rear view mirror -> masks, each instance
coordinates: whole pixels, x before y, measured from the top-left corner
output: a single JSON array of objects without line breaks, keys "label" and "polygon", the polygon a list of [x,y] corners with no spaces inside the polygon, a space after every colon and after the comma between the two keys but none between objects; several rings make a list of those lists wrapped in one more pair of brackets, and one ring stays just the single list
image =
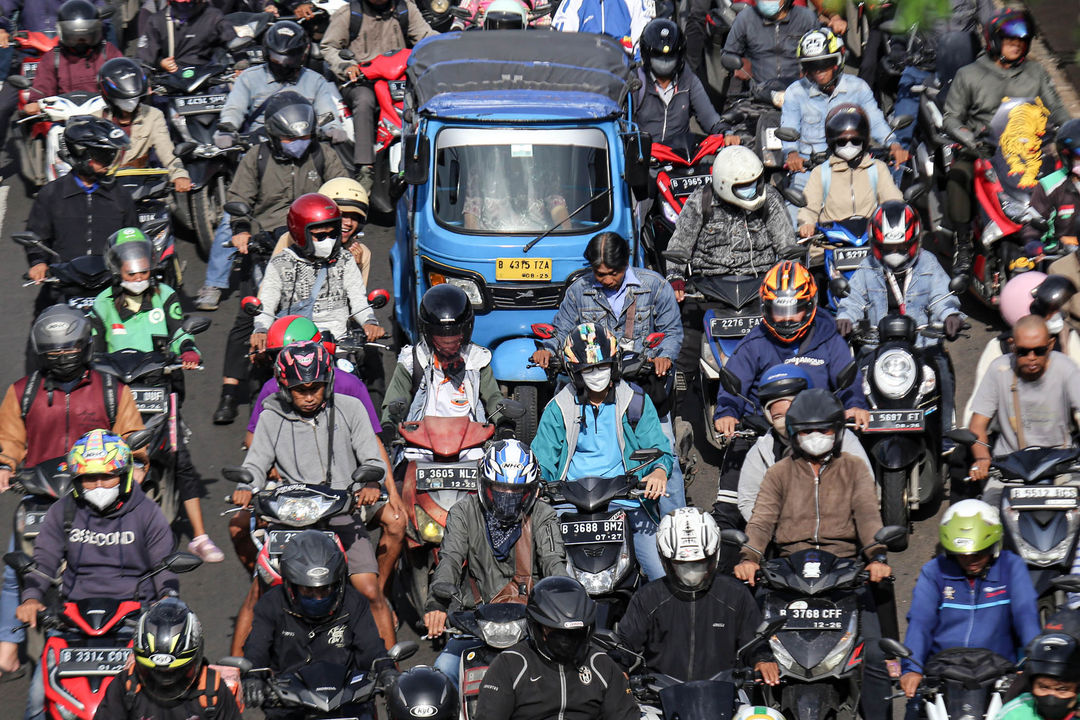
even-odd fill
[{"label": "rear view mirror", "polygon": [[665,333],[661,332],[652,332],[644,339],[644,346],[651,349],[658,347],[665,337]]},{"label": "rear view mirror", "polygon": [[243,312],[248,316],[255,317],[262,313],[262,303],[256,296],[246,296],[241,301],[241,307]]},{"label": "rear view mirror", "polygon": [[961,445],[970,446],[977,443],[977,436],[971,431],[967,429],[958,429],[960,428],[943,432],[944,437],[948,438]]},{"label": "rear view mirror", "polygon": [[419,651],[419,645],[416,641],[406,640],[397,643],[389,649],[388,654],[389,658],[395,662],[400,662],[413,656]]},{"label": "rear view mirror", "polygon": [[893,130],[897,130],[905,128],[911,125],[915,119],[913,115],[901,115],[893,117],[889,124]]},{"label": "rear view mirror", "polygon": [[897,640],[892,638],[883,638],[878,641],[879,648],[883,651],[887,658],[909,658],[912,654],[911,650]]},{"label": "rear view mirror", "polygon": [[903,195],[904,201],[909,204],[923,195],[929,190],[929,183],[923,182],[919,182],[910,186],[904,190]]},{"label": "rear view mirror", "polygon": [[850,387],[854,382],[858,374],[858,367],[856,361],[850,361],[837,375],[837,390],[841,390]]},{"label": "rear view mirror", "polygon": [[222,666],[235,668],[238,669],[241,675],[248,674],[253,668],[253,663],[246,658],[235,656],[228,656],[220,659],[217,664]]},{"label": "rear view mirror", "polygon": [[5,563],[19,575],[25,575],[35,564],[32,558],[26,553],[22,551],[4,553],[3,559]]},{"label": "rear view mirror", "polygon": [[555,329],[552,324],[544,323],[535,323],[531,325],[532,333],[537,337],[544,340],[555,338]]},{"label": "rear view mirror", "polygon": [[254,485],[254,476],[248,469],[242,466],[226,466],[222,468],[222,474],[223,478],[232,482]]},{"label": "rear view mirror", "polygon": [[721,66],[726,70],[733,72],[741,69],[743,64],[741,58],[732,54],[723,54],[720,59]]},{"label": "rear view mirror", "polygon": [[12,233],[11,237],[13,241],[23,247],[29,248],[38,246],[40,243],[40,237],[35,233],[31,231],[22,231],[18,232]]},{"label": "rear view mirror", "polygon": [[148,444],[156,430],[143,428],[145,429],[130,432],[125,439],[126,443],[131,451],[140,450]]},{"label": "rear view mirror", "polygon": [[800,131],[794,128],[788,127],[780,127],[775,130],[775,136],[780,140],[784,142],[797,142],[801,137]]},{"label": "rear view mirror", "polygon": [[787,616],[778,616],[767,620],[763,620],[755,630],[755,635],[762,638],[769,637],[779,630],[783,628],[787,620]]},{"label": "rear view mirror", "polygon": [[361,465],[354,470],[352,474],[352,479],[355,484],[366,485],[370,483],[378,483],[383,479],[385,472],[383,468],[373,465]]},{"label": "rear view mirror", "polygon": [[506,417],[512,419],[518,419],[524,416],[526,412],[526,407],[520,402],[509,398],[505,398],[497,402],[497,410]]},{"label": "rear view mirror", "polygon": [[779,187],[779,189],[782,196],[788,203],[796,207],[801,208],[805,207],[807,203],[804,193],[800,190],[786,186]]},{"label": "rear view mirror", "polygon": [[722,387],[729,394],[737,396],[741,395],[742,388],[740,379],[725,367],[721,367],[719,373],[719,379]]},{"label": "rear view mirror", "polygon": [[1060,576],[1051,580],[1051,585],[1058,589],[1073,593],[1080,592],[1080,575],[1068,575]]},{"label": "rear view mirror", "polygon": [[184,141],[174,145],[174,156],[184,159],[192,153],[198,147],[197,143],[189,141]]},{"label": "rear view mirror", "polygon": [[908,542],[908,532],[906,528],[901,526],[894,525],[882,527],[874,536],[874,540],[891,552],[900,552],[907,548]]},{"label": "rear view mirror", "polygon": [[247,203],[240,201],[225,202],[224,209],[230,216],[237,217],[249,217],[252,211],[250,206]]},{"label": "rear view mirror", "polygon": [[648,197],[651,183],[650,165],[652,138],[648,133],[638,132],[625,135],[624,179],[636,198],[640,200]]},{"label": "rear view mirror", "polygon": [[367,297],[368,302],[373,309],[380,309],[386,306],[389,302],[390,297],[389,292],[385,289],[377,289],[370,291]]},{"label": "rear view mirror", "polygon": [[398,424],[404,420],[408,411],[409,405],[404,399],[398,399],[389,403],[387,411],[388,417],[392,420],[394,424]]},{"label": "rear view mirror", "polygon": [[31,86],[31,81],[24,76],[20,75],[12,75],[7,77],[6,82],[16,89],[23,90],[29,89]]},{"label": "rear view mirror", "polygon": [[406,182],[411,185],[422,185],[428,182],[430,159],[430,145],[426,136],[416,133],[409,133],[403,136],[402,145],[404,168],[404,177]]},{"label": "rear view mirror", "polygon": [[829,280],[829,290],[832,295],[837,298],[844,298],[848,296],[850,292],[850,285],[848,280],[842,275],[839,275]]},{"label": "rear view mirror", "polygon": [[732,529],[725,529],[720,532],[721,544],[740,548],[748,542],[748,537],[743,531]]},{"label": "rear view mirror", "polygon": [[202,559],[191,553],[179,551],[168,555],[162,562],[162,566],[166,569],[177,574],[181,574],[193,571],[203,564]]},{"label": "rear view mirror", "polygon": [[201,334],[211,327],[212,322],[209,318],[198,316],[188,316],[182,321],[181,328],[187,333],[193,335]]},{"label": "rear view mirror", "polygon": [[630,458],[631,462],[638,463],[650,463],[660,459],[664,453],[658,449],[640,449],[631,453]]},{"label": "rear view mirror", "polygon": [[961,274],[952,278],[949,283],[948,287],[951,292],[958,294],[965,292],[968,288],[969,284],[969,277],[965,274]]}]

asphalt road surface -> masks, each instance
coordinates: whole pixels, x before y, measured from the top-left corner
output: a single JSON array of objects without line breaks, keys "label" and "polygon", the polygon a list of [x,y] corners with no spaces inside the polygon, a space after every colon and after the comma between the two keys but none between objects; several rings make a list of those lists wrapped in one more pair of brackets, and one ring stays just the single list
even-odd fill
[{"label": "asphalt road surface", "polygon": [[[228,556],[222,564],[206,564],[194,572],[181,577],[182,597],[198,613],[206,633],[206,656],[212,660],[228,654],[234,617],[249,584],[228,540],[225,496],[232,491],[232,484],[220,478],[220,467],[242,461],[241,441],[246,423],[239,421],[228,427],[214,426],[209,420],[218,400],[225,338],[237,311],[238,297],[228,298],[216,312],[204,314],[213,320],[212,328],[197,338],[207,370],[188,373],[184,417],[192,430],[191,447],[194,462],[207,484],[203,507],[208,532]],[[26,266],[22,250],[9,240],[13,231],[23,230],[32,204],[19,177],[10,177],[11,169],[0,191],[0,295],[3,299],[0,343],[0,384],[5,387],[23,375],[24,353],[35,289],[21,287]],[[937,537],[936,516],[919,515],[909,550],[891,558],[897,579],[897,593],[902,616],[906,612],[919,567],[932,556]],[[958,408],[962,408],[972,389],[972,373],[981,350],[994,333],[987,323],[996,316],[966,302],[966,311],[973,313],[971,337],[954,342],[950,348],[958,374]],[[393,228],[373,223],[366,228],[366,240],[373,251],[372,286],[392,289],[387,253],[393,241]],[[699,506],[710,507],[715,495],[717,478],[715,454],[707,448],[688,496]],[[186,263],[182,292],[184,306],[190,309],[191,299],[202,285],[205,267],[190,243],[180,242],[177,250]],[[20,717],[27,692],[28,678],[0,685],[0,707],[9,708],[1,714],[8,718]],[[0,496],[0,546],[6,547],[17,497],[11,493]],[[181,549],[190,541],[190,529],[181,520],[175,525]],[[410,663],[430,663],[435,658],[428,643],[422,642],[422,651]],[[703,437],[699,417],[689,417],[699,437]],[[415,634],[403,627],[398,639],[415,639]],[[380,310],[380,320],[389,323],[389,309]],[[384,358],[389,372],[393,357]]]}]

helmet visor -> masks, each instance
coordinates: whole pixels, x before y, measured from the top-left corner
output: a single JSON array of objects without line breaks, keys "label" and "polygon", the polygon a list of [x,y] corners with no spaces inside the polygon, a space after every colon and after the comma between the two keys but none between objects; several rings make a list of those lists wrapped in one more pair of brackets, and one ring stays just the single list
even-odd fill
[{"label": "helmet visor", "polygon": [[679,585],[689,589],[700,589],[708,579],[710,574],[710,559],[706,558],[701,560],[687,561],[673,561],[671,565]]},{"label": "helmet visor", "polygon": [[770,305],[770,313],[773,320],[778,323],[783,322],[795,322],[800,321],[805,317],[806,309],[802,307],[795,297],[787,296],[782,296],[772,301]]},{"label": "helmet visor", "polygon": [[835,56],[831,56],[826,58],[816,58],[802,61],[802,67],[803,71],[808,74],[829,70],[835,68],[837,64]]},{"label": "helmet visor", "polygon": [[110,103],[120,110],[127,113],[131,113],[135,112],[139,105],[141,98],[136,98],[116,99],[110,98]]},{"label": "helmet visor", "polygon": [[732,193],[741,200],[748,201],[756,200],[764,191],[764,177],[762,176],[752,182],[734,185],[732,187]]},{"label": "helmet visor", "polygon": [[549,628],[545,627],[543,631],[543,641],[550,656],[554,661],[563,664],[576,664],[582,658],[591,634],[591,628],[574,629],[570,630]]},{"label": "helmet visor", "polygon": [[510,523],[520,520],[523,512],[528,494],[532,491],[532,486],[523,484],[513,486],[509,485],[489,483],[484,482],[483,491],[487,506],[495,518],[501,522]]},{"label": "helmet visor", "polygon": [[1030,26],[1026,20],[1022,17],[1008,20],[1001,25],[1000,35],[1004,38],[1011,38],[1016,39],[1029,40],[1033,34]]}]

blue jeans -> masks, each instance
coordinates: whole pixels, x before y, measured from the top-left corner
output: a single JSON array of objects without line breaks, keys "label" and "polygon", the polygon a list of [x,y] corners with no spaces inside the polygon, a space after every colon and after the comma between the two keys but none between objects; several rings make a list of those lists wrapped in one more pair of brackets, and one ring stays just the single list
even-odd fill
[{"label": "blue jeans", "polygon": [[224,246],[232,239],[231,222],[229,214],[225,212],[218,226],[210,250],[206,273],[205,285],[221,289],[228,289],[233,260],[237,251],[233,245]]},{"label": "blue jeans", "polygon": [[[15,572],[9,567],[5,566],[2,590],[0,594],[0,642],[12,642],[18,644],[25,640],[25,630],[21,628],[21,624],[16,618],[15,613],[20,601],[19,584]],[[9,540],[7,552],[14,551],[14,535]]]},{"label": "blue jeans", "polygon": [[467,636],[459,636],[449,639],[443,651],[437,657],[433,665],[434,668],[440,671],[449,678],[454,687],[459,690],[459,676],[461,657],[465,651],[475,647],[480,647],[483,643],[475,637]]},{"label": "blue jeans", "polygon": [[[676,509],[686,506],[685,493],[685,483],[680,464],[676,455],[673,462],[672,472],[667,484],[668,497],[661,497],[659,501],[659,508],[661,517]],[[675,451],[675,439],[671,414],[661,420],[661,429],[671,445],[673,455]]]},{"label": "blue jeans", "polygon": [[[25,711],[25,720],[44,720],[45,716],[45,693],[43,671],[44,663],[37,662],[30,684]],[[48,637],[56,633],[55,632],[47,634]]]},{"label": "blue jeans", "polygon": [[[893,112],[894,116],[911,115],[915,117],[917,122],[920,105],[920,96],[913,94],[910,89],[914,86],[926,83],[932,77],[932,73],[912,66],[906,66],[899,80],[898,90]],[[906,127],[896,130],[894,134],[897,140],[904,148],[909,149],[916,123],[916,121]]]},{"label": "blue jeans", "polygon": [[627,509],[630,524],[633,531],[633,541],[636,557],[641,569],[650,581],[665,577],[665,572],[658,551],[655,537],[657,526],[641,507]]}]

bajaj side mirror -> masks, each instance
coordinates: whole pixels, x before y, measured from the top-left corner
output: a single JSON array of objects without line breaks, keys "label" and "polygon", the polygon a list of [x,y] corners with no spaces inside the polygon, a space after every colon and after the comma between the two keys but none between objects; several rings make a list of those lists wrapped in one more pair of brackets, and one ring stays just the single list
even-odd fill
[{"label": "bajaj side mirror", "polygon": [[201,334],[211,327],[212,322],[209,318],[198,316],[188,316],[182,321],[181,328],[184,332],[193,335]]},{"label": "bajaj side mirror", "polygon": [[800,190],[786,186],[779,187],[779,189],[782,196],[788,203],[796,207],[801,208],[805,207],[807,203],[804,193]]},{"label": "bajaj side mirror", "polygon": [[634,463],[643,463],[647,464],[660,459],[664,455],[663,451],[654,448],[652,449],[640,449],[631,453],[630,457],[630,461]]},{"label": "bajaj side mirror", "polygon": [[741,395],[742,388],[740,379],[725,367],[721,367],[719,373],[719,381],[724,390],[729,394],[737,396]]},{"label": "bajaj side mirror", "polygon": [[404,134],[402,142],[405,181],[411,185],[422,185],[427,183],[429,175],[430,153],[430,146],[426,136],[415,133]]},{"label": "bajaj side mirror", "polygon": [[390,297],[389,292],[385,289],[375,289],[368,293],[367,299],[370,306],[375,309],[380,309],[386,306],[389,302]]}]

